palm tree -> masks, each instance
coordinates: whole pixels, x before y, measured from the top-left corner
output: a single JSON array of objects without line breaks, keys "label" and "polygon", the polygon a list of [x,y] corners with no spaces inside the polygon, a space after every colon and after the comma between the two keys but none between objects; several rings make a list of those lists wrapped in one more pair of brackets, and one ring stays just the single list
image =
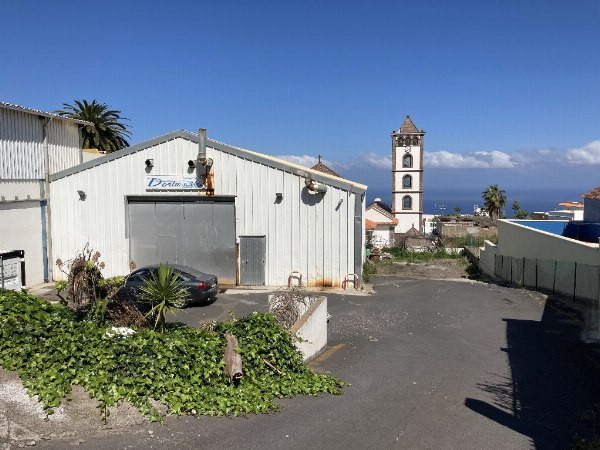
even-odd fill
[{"label": "palm tree", "polygon": [[496,222],[500,212],[505,205],[506,201],[506,192],[498,187],[497,185],[490,185],[487,189],[482,192],[482,197],[484,201],[484,206],[493,221]]},{"label": "palm tree", "polygon": [[93,100],[91,103],[86,100],[74,100],[76,106],[64,103],[62,110],[56,111],[57,114],[65,117],[87,121],[94,125],[83,125],[82,132],[82,148],[94,148],[107,153],[113,152],[123,148],[129,146],[127,139],[131,136],[128,126],[122,123],[123,120],[130,120],[120,116],[121,111],[115,110],[111,110],[108,105]]}]

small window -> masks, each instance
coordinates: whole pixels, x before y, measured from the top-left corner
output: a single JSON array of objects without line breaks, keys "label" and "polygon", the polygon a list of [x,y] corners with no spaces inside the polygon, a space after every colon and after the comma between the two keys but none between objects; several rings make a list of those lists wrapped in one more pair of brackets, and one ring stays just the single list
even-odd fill
[{"label": "small window", "polygon": [[402,180],[402,184],[404,188],[412,188],[412,176],[410,175],[405,175]]},{"label": "small window", "polygon": [[413,158],[411,154],[405,154],[402,159],[402,166],[406,168],[410,168],[413,167]]},{"label": "small window", "polygon": [[408,210],[412,209],[412,197],[410,196],[404,196],[402,202],[402,209],[408,209]]}]

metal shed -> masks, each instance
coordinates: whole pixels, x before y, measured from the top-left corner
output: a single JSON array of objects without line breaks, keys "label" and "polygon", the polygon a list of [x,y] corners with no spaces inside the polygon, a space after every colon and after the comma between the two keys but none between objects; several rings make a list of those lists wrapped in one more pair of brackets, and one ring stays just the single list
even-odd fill
[{"label": "metal shed", "polygon": [[206,169],[199,164],[199,147],[204,140],[194,133],[180,130],[102,157],[51,176],[52,206],[52,239],[55,259],[70,259],[87,243],[100,252],[106,265],[105,276],[128,274],[131,261],[137,266],[163,261],[185,264],[219,276],[221,283],[277,286],[286,285],[291,272],[298,271],[303,275],[304,284],[311,286],[341,286],[348,273],[362,274],[364,238],[363,220],[366,186],[300,166],[283,160],[209,139],[206,140],[206,156],[213,164]]},{"label": "metal shed", "polygon": [[26,279],[24,285],[31,286],[41,283],[49,278],[47,259],[50,251],[46,238],[48,231],[47,219],[52,214],[47,200],[49,187],[46,181],[49,175],[69,168],[82,162],[81,139],[80,127],[93,124],[84,121],[62,117],[56,114],[0,101],[0,248],[17,248],[25,251],[26,271]]}]

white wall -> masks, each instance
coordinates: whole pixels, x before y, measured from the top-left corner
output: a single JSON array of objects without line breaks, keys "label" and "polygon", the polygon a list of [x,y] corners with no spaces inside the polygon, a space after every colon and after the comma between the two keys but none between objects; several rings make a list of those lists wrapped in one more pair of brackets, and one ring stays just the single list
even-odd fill
[{"label": "white wall", "polygon": [[[402,233],[406,232],[411,229],[413,225],[417,230],[421,230],[420,214],[416,213],[404,213],[402,214],[397,214],[396,216],[399,220],[399,222],[395,229],[395,233]],[[413,198],[413,207],[415,200]]]},{"label": "white wall", "polygon": [[[421,146],[411,146],[410,153],[413,157],[413,165],[412,169],[422,169],[420,166],[421,151]],[[406,168],[402,167],[402,159],[405,154],[405,147],[395,147],[396,155],[396,166],[392,169],[397,170],[409,170],[412,168]]]},{"label": "white wall", "polygon": [[[289,273],[295,270],[302,272],[309,285],[327,285],[340,286],[346,274],[354,272],[354,206],[357,200],[365,207],[360,195],[330,185],[324,197],[309,197],[305,189],[304,177],[208,147],[206,155],[214,160],[215,195],[234,195],[236,210],[236,235],[266,235],[267,255],[265,281],[267,285],[286,285]],[[182,138],[176,138],[56,180],[51,182],[52,200],[53,260],[72,258],[88,241],[95,250],[100,251],[106,264],[105,277],[127,273],[129,260],[129,244],[127,232],[126,195],[145,195],[145,159],[155,159],[151,175],[187,175],[187,161],[196,158],[198,147],[196,143]],[[80,200],[76,190],[82,190],[88,194],[84,202]],[[284,193],[282,201],[276,202],[276,192]],[[182,192],[161,192],[165,195],[182,195]]]},{"label": "white wall", "polygon": [[[7,109],[0,107],[0,179],[27,180],[44,179],[43,121],[35,114]],[[47,136],[50,173],[55,173],[81,163],[81,156],[78,125],[71,121],[55,118],[47,124]]]},{"label": "white wall", "polygon": [[42,241],[42,220],[40,201],[24,201],[22,202],[0,203],[0,250],[25,250],[26,286],[31,286],[42,283],[44,280],[43,268]]},{"label": "white wall", "polygon": [[600,265],[600,256],[599,245],[582,242],[534,229],[505,220],[498,220],[498,254],[521,258],[535,258],[554,261],[573,262],[592,265]]},{"label": "white wall", "polygon": [[374,208],[368,208],[365,212],[365,219],[368,219],[374,222],[390,222],[393,220]]},{"label": "white wall", "polygon": [[295,345],[302,353],[305,361],[313,357],[327,345],[328,336],[327,313],[327,297],[318,297],[312,306],[306,311],[292,327],[290,331],[302,339],[301,343],[296,341]]},{"label": "white wall", "polygon": [[41,199],[44,198],[43,191],[44,193],[44,185],[42,180],[0,180],[0,196],[5,197],[3,201],[0,197],[0,202],[4,201],[27,200]]},{"label": "white wall", "polygon": [[480,254],[479,267],[482,272],[490,276],[494,276],[495,261],[495,257],[498,251],[497,246],[491,242],[485,239],[484,243],[484,247],[480,249]]}]

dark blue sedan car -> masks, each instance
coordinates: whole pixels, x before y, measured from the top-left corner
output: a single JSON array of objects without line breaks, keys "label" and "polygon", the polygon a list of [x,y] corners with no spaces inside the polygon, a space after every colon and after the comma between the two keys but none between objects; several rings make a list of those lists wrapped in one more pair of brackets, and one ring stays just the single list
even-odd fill
[{"label": "dark blue sedan car", "polygon": [[[209,304],[215,301],[219,290],[218,280],[215,275],[207,274],[186,266],[178,265],[169,265],[177,276],[182,285],[188,289],[189,296],[187,301],[182,307],[188,306],[194,304]],[[118,290],[118,295],[137,303],[142,300],[143,293],[140,288],[158,271],[158,265],[152,265],[143,267],[132,272],[125,280],[123,286]]]}]

